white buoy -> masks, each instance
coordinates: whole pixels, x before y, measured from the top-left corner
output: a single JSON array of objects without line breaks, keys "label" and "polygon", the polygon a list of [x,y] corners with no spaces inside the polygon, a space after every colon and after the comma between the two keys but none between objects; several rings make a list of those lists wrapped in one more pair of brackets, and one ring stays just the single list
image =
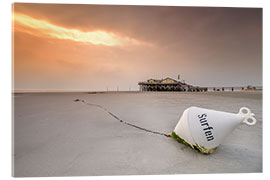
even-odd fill
[{"label": "white buoy", "polygon": [[244,123],[248,125],[252,125],[256,124],[256,120],[253,116],[255,115],[247,108],[243,107],[240,109],[238,114],[230,113],[208,109],[201,108],[197,107],[191,107],[186,109],[183,114],[176,126],[171,136],[177,140],[181,142],[202,153],[207,154],[211,153],[221,144],[225,137],[233,131],[236,127],[242,123]]}]

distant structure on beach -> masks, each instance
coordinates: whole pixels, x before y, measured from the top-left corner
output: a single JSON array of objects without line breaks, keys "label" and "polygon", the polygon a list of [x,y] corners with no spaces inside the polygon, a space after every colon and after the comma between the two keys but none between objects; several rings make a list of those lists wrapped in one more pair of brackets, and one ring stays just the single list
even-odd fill
[{"label": "distant structure on beach", "polygon": [[202,92],[207,91],[207,88],[203,87],[195,86],[188,84],[179,80],[180,78],[178,74],[178,81],[169,77],[160,80],[158,79],[148,79],[147,81],[143,82],[139,82],[138,84],[140,87],[140,91],[181,91],[198,92]]},{"label": "distant structure on beach", "polygon": [[140,91],[174,91],[201,92],[211,91],[212,92],[234,91],[253,91],[262,90],[261,86],[256,87],[251,85],[245,86],[247,87],[242,86],[228,87],[203,87],[195,86],[185,83],[185,81],[181,82],[180,79],[179,81],[180,77],[178,74],[178,80],[173,79],[169,77],[160,80],[158,79],[147,79],[149,80],[143,82],[139,82],[138,84],[140,88]]}]

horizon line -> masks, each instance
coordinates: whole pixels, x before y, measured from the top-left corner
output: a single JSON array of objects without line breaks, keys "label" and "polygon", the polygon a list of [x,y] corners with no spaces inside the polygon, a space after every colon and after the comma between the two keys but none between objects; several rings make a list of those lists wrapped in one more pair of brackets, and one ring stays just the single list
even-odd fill
[{"label": "horizon line", "polygon": [[[69,92],[76,92],[93,93],[98,93],[115,92],[140,92],[140,90],[106,90],[73,90],[55,89],[50,89],[46,90],[42,89],[22,89],[18,90],[14,89],[13,88],[12,93],[55,93],[60,92],[58,93],[64,92],[62,93]],[[233,88],[237,88],[248,87],[246,86],[208,86],[204,88]],[[259,89],[263,89],[263,86],[261,85],[252,85],[250,86],[255,87]]]}]

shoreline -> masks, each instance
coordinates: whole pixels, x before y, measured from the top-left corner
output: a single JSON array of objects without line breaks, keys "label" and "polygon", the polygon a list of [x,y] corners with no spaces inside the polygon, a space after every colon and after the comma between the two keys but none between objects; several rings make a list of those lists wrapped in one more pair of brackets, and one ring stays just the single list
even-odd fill
[{"label": "shoreline", "polygon": [[256,90],[244,90],[226,91],[215,91],[197,92],[193,92],[185,91],[187,92],[173,91],[13,91],[10,93],[15,94],[30,94],[51,93],[78,93],[95,94],[114,93],[179,93],[183,94],[188,93],[192,93],[197,94],[197,93],[201,94],[212,93],[235,93],[244,92],[242,93],[249,92],[263,92],[263,89],[258,89]]}]

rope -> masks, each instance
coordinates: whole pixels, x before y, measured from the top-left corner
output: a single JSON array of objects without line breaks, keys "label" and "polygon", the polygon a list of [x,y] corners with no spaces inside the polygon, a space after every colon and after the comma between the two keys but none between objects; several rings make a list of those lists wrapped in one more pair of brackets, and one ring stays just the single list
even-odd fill
[{"label": "rope", "polygon": [[121,119],[113,113],[111,112],[103,106],[102,106],[98,104],[89,103],[82,99],[75,99],[74,102],[80,102],[86,105],[90,106],[94,106],[102,109],[115,119],[119,121],[120,123],[124,123],[124,124],[141,130],[144,131],[154,134],[160,135],[163,136],[170,137],[170,135],[160,132],[154,131],[138,126],[125,121]]}]

